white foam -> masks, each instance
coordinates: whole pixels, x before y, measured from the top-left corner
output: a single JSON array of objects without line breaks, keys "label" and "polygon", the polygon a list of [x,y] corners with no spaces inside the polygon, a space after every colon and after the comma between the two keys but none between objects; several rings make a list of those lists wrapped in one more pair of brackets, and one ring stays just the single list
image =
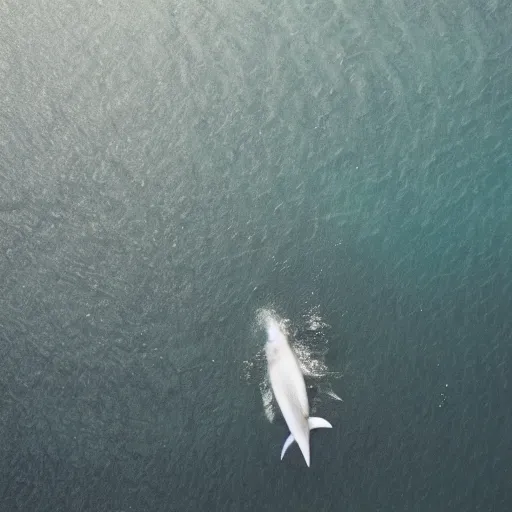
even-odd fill
[{"label": "white foam", "polygon": [[[299,330],[306,330],[305,339],[296,340],[290,335],[291,329],[290,320],[282,318],[272,308],[263,308],[257,311],[253,334],[261,339],[261,330],[265,331],[266,337],[265,344],[285,342],[290,344],[298,358],[301,369],[306,377],[314,380],[319,392],[312,405],[313,410],[316,403],[321,402],[320,395],[329,397],[334,400],[343,401],[332,389],[331,385],[332,379],[337,379],[341,377],[341,373],[330,371],[325,361],[325,357],[328,351],[328,340],[325,330],[330,327],[321,318],[318,306],[312,308],[302,316],[303,322]],[[244,377],[247,382],[257,380],[261,396],[264,413],[269,422],[273,422],[277,412],[267,372],[265,350],[262,346],[250,360],[244,362]]]}]

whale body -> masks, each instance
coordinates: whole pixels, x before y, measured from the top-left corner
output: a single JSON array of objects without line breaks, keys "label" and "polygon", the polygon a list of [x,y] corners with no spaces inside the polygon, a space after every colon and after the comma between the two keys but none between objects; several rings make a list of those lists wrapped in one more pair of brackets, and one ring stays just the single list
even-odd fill
[{"label": "whale body", "polygon": [[324,419],[317,417],[309,417],[309,405],[304,378],[297,357],[289,343],[286,335],[278,321],[269,316],[266,320],[267,341],[265,347],[269,378],[274,396],[289,429],[290,433],[283,446],[281,453],[281,461],[292,442],[296,441],[303,455],[308,467],[310,466],[310,447],[309,442],[310,430],[318,428],[332,428],[331,424]]}]

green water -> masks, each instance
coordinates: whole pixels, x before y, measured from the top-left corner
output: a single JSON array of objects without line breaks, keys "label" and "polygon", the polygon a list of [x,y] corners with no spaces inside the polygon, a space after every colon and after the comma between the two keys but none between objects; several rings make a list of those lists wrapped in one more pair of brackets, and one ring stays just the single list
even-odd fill
[{"label": "green water", "polygon": [[[0,4],[0,432],[0,507],[1,511],[370,510],[388,511],[511,510],[510,449],[512,442],[510,395],[512,340],[512,8],[507,1],[253,1],[103,1],[7,2]],[[283,422],[267,422],[258,386],[264,366],[255,358],[265,339],[255,326],[258,308],[275,308],[304,337],[304,316],[315,307],[325,323],[326,365],[344,376],[330,384],[344,402],[321,401],[318,413],[335,428],[312,435],[310,470],[294,446],[281,463],[279,453],[288,433]],[[244,361],[257,361],[253,378],[244,378]]]}]

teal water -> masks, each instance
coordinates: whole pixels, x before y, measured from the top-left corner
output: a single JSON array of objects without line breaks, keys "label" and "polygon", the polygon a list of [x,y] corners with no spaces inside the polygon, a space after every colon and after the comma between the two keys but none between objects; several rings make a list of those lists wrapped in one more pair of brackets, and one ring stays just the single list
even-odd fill
[{"label": "teal water", "polygon": [[[375,510],[385,511],[512,510],[512,412],[510,399],[512,338],[512,6],[504,0],[380,1],[181,1],[7,2],[0,4],[0,439],[0,511]],[[312,465],[308,470],[295,446],[281,463],[278,456],[288,433],[283,422],[268,423],[263,411],[257,377],[245,378],[244,362],[254,361],[265,340],[254,324],[258,309],[273,307],[304,336],[304,314],[316,307],[326,325],[326,365],[344,376],[330,383],[344,402],[322,401],[317,412],[335,427],[312,435]]]}]

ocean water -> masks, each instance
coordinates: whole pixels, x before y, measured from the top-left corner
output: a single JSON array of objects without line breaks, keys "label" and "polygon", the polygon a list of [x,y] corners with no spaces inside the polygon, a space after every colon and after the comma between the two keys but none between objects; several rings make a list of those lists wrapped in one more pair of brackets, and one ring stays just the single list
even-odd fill
[{"label": "ocean water", "polygon": [[[507,0],[239,0],[53,0],[2,0],[0,14],[0,511],[124,511],[511,511],[512,504],[512,4]],[[333,376],[321,383],[343,400],[315,399],[316,413],[332,422],[333,428],[312,433],[309,470],[295,445],[281,462],[278,456],[289,431],[278,415],[269,423],[262,400],[264,332],[257,326],[257,313],[270,308],[286,320],[295,341],[313,351],[321,345],[321,361]],[[321,330],[308,328],[313,313],[321,320]]]}]

